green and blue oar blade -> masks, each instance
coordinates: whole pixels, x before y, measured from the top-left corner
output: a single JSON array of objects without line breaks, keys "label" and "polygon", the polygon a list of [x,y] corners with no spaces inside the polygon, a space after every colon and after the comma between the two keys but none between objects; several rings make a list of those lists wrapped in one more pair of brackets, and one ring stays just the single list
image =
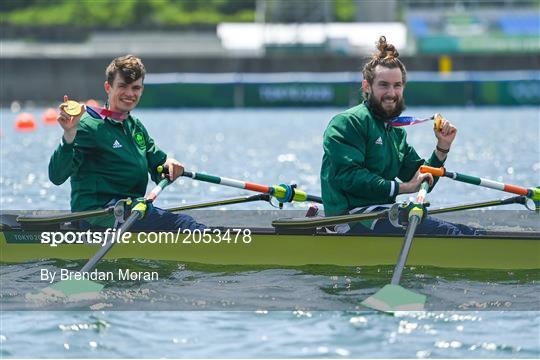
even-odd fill
[{"label": "green and blue oar blade", "polygon": [[[68,280],[62,280],[42,290],[36,294],[27,294],[26,298],[30,300],[44,301],[49,300],[73,301],[90,300],[98,298],[101,291],[105,285],[89,280],[83,279],[70,279]],[[132,209],[131,214],[118,230],[118,236],[126,232],[131,228],[133,224],[144,216],[147,210],[147,203],[153,202],[165,187],[171,183],[168,179],[164,179],[146,196],[141,200],[136,202]],[[102,260],[109,251],[115,245],[115,241],[105,239],[106,244],[100,248],[88,262],[81,268],[80,273],[88,273],[95,268],[98,262]]]},{"label": "green and blue oar blade", "polygon": [[100,293],[104,286],[105,285],[89,280],[63,280],[65,281],[60,281],[46,288],[40,290],[40,292],[33,294],[27,294],[26,298],[29,300],[38,301],[54,301],[56,300],[68,302],[72,301],[74,302],[78,301],[93,300],[99,298]]},{"label": "green and blue oar blade", "polygon": [[408,215],[409,222],[405,233],[402,250],[400,252],[393,274],[391,282],[376,293],[362,302],[361,304],[376,310],[389,313],[393,313],[397,311],[423,311],[426,299],[426,295],[418,294],[404,288],[399,285],[403,271],[405,267],[408,255],[411,249],[417,227],[425,215],[425,206],[424,208],[425,199],[429,186],[427,181],[423,181],[414,203],[409,210]]},{"label": "green and blue oar blade", "polygon": [[[27,299],[40,301],[47,300],[47,296],[52,301],[57,300],[70,301],[91,300],[99,297],[99,292],[103,289],[104,285],[85,279],[70,279],[68,280],[62,280],[42,290],[36,294],[30,294],[26,296]],[[81,268],[80,273],[85,273],[90,272],[115,244],[115,241],[109,241],[97,251],[95,255]],[[132,213],[129,217],[119,229],[118,233],[122,234],[128,230],[142,215],[139,205],[143,207],[145,212],[146,203],[138,203],[134,208]]]},{"label": "green and blue oar blade", "polygon": [[[85,279],[70,279],[66,280],[62,280],[48,287],[41,290],[36,294],[29,294],[25,297],[30,300],[44,301],[48,300],[52,301],[59,300],[68,302],[70,301],[91,300],[99,297],[99,292],[103,289],[104,285]],[[115,244],[113,240],[100,248],[96,254],[83,266],[80,273],[85,273],[90,272]],[[126,221],[119,229],[119,235],[128,230],[134,222],[138,220],[139,215],[139,211],[135,210]]]},{"label": "green and blue oar blade", "polygon": [[382,312],[392,313],[400,311],[423,311],[426,300],[426,296],[406,289],[399,285],[387,284],[383,288],[373,295],[361,302],[362,305]]}]

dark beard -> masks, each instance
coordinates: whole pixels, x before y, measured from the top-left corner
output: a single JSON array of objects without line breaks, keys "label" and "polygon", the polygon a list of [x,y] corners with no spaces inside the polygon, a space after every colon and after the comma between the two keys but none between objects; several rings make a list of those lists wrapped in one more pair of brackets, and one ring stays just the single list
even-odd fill
[{"label": "dark beard", "polygon": [[403,97],[396,102],[396,105],[393,110],[389,112],[385,110],[382,106],[381,102],[380,102],[372,96],[368,96],[367,102],[367,106],[373,116],[386,122],[388,122],[394,119],[400,115],[406,108]]}]

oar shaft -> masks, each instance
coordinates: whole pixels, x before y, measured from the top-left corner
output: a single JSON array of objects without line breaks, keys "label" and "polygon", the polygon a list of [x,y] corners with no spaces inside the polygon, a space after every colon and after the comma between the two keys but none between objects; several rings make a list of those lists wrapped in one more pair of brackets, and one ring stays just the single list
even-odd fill
[{"label": "oar shaft", "polygon": [[312,195],[307,194],[307,196],[306,201],[315,202],[321,204],[323,203],[322,198],[323,197]]},{"label": "oar shaft", "polygon": [[113,247],[115,243],[113,238],[119,239],[123,233],[124,233],[143,215],[142,212],[136,210],[132,213],[119,229],[116,235],[111,234],[107,236],[105,240],[106,244],[100,248],[96,254],[82,267],[81,272],[88,272],[92,270],[97,264],[109,251]]},{"label": "oar shaft", "polygon": [[495,181],[483,178],[476,177],[458,173],[456,172],[447,172],[446,176],[458,181],[475,185],[507,192],[512,193],[519,195],[529,195],[529,190],[526,188],[518,186]]},{"label": "oar shaft", "polygon": [[446,207],[437,209],[430,209],[429,213],[432,215],[466,210],[477,209],[487,207],[505,205],[516,204],[520,204],[525,205],[527,200],[526,196],[516,196],[501,200],[497,200],[467,204],[463,205],[458,205],[450,207]]},{"label": "oar shaft", "polygon": [[508,184],[487,179],[463,174],[455,172],[449,172],[444,167],[436,168],[422,165],[420,168],[420,172],[425,173],[431,173],[432,175],[442,177],[442,176],[450,178],[454,180],[470,184],[484,187],[498,190],[510,193],[527,196],[532,198],[533,194],[533,190],[524,187]]},{"label": "oar shaft", "polygon": [[270,193],[271,189],[269,186],[261,185],[254,183],[246,182],[233,179],[195,172],[184,171],[182,176],[189,177],[193,179],[205,182],[221,185],[237,188],[255,191],[265,193]]},{"label": "oar shaft", "polygon": [[426,198],[429,185],[427,181],[423,181],[421,185],[420,189],[417,195],[414,207],[409,211],[408,224],[404,239],[403,246],[394,270],[391,282],[392,285],[399,285],[403,270],[405,266],[416,231],[418,225],[421,221],[424,215],[425,210],[423,206]]},{"label": "oar shaft", "polygon": [[153,202],[165,187],[171,183],[170,179],[165,178],[158,183],[145,198],[145,200],[136,204],[133,208],[131,214],[125,222],[120,227],[117,234],[109,242],[106,238],[107,243],[99,249],[97,253],[85,264],[81,270],[81,272],[90,272],[97,264],[108,252],[115,244],[114,238],[119,239],[123,233],[127,232],[137,220],[141,219],[144,216],[147,209],[147,204]]},{"label": "oar shaft", "polygon": [[391,282],[391,284],[395,285],[399,285],[403,270],[404,269],[417,227],[420,221],[420,217],[414,215],[409,221],[408,227],[406,231],[402,249],[394,270]]},{"label": "oar shaft", "polygon": [[423,181],[425,182],[422,182],[419,192],[418,191],[415,203],[418,204],[424,204],[426,199],[427,193],[429,189],[429,185],[427,181]]},{"label": "oar shaft", "polygon": [[112,214],[114,210],[114,205],[104,209],[90,210],[81,212],[71,213],[67,213],[50,216],[51,215],[21,215],[17,217],[17,222],[22,224],[35,225],[43,225],[60,223],[79,220]]},{"label": "oar shaft", "polygon": [[[26,225],[45,225],[69,222],[79,220],[108,215],[114,213],[114,206],[110,206],[106,208],[72,213],[67,213],[50,216],[51,215],[21,215],[17,217],[17,222]],[[148,202],[152,202],[169,182],[169,179],[163,179],[147,196],[146,198]]]},{"label": "oar shaft", "polygon": [[196,172],[184,171],[182,176],[189,177],[195,180],[221,185],[242,189],[268,194],[275,196],[278,200],[286,202],[293,200],[296,201],[310,201],[322,203],[322,199],[318,196],[310,195],[299,189],[293,189],[289,186],[285,187],[280,185],[273,186],[269,186],[222,177]]},{"label": "oar shaft", "polygon": [[199,203],[191,204],[164,209],[167,211],[174,212],[212,207],[216,206],[229,205],[235,204],[252,202],[259,201],[270,201],[270,194],[257,194],[255,195],[238,197],[229,199],[212,201]]},{"label": "oar shaft", "polygon": [[147,203],[149,203],[153,202],[166,186],[168,186],[171,182],[169,179],[165,178],[160,181],[151,191],[145,198]]},{"label": "oar shaft", "polygon": [[[305,229],[349,223],[367,220],[373,220],[388,217],[388,210],[384,210],[379,212],[358,214],[334,216],[322,218],[307,218],[285,219],[277,219],[272,222],[272,226],[284,228]],[[522,196],[517,196],[506,199],[482,202],[433,209],[428,212],[432,215],[458,211],[475,209],[493,206],[497,206],[513,204],[526,204],[526,197]]]},{"label": "oar shaft", "polygon": [[377,212],[347,215],[343,215],[321,218],[302,218],[280,219],[272,221],[272,226],[278,228],[310,229],[318,227],[336,225],[361,221],[375,220],[376,219],[387,218],[389,210],[383,210]]}]

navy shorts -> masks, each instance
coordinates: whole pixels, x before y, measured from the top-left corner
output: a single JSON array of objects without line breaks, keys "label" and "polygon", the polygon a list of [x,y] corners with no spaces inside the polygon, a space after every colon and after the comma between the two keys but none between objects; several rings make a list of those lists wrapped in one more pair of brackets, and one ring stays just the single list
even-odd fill
[{"label": "navy shorts", "polygon": [[175,231],[179,229],[186,230],[194,230],[196,229],[203,230],[207,228],[207,226],[196,222],[194,218],[188,215],[179,213],[173,213],[153,206],[144,218],[135,222],[131,228],[132,231]]},{"label": "navy shorts", "polygon": [[[431,216],[426,216],[423,220],[417,227],[416,234],[429,235],[480,235],[485,234],[485,231],[462,224],[451,223]],[[346,234],[405,234],[405,229],[401,227],[396,227],[392,225],[388,219],[379,219],[375,224],[375,226],[371,229],[359,223],[352,227]],[[376,208],[375,211],[386,209],[384,208]]]}]

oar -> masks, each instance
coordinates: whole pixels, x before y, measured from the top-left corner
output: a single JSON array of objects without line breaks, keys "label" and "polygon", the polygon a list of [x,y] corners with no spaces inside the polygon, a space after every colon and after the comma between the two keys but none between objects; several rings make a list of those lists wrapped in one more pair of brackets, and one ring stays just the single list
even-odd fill
[{"label": "oar", "polygon": [[429,210],[430,215],[434,215],[439,214],[459,211],[477,209],[481,208],[497,206],[515,204],[519,204],[523,205],[527,207],[527,198],[524,196],[515,196],[509,198],[497,200],[487,201],[468,204],[452,206]]},{"label": "oar", "polygon": [[185,171],[181,176],[189,177],[196,180],[221,185],[258,192],[268,194],[276,198],[281,203],[296,201],[310,201],[320,203],[322,203],[322,199],[318,196],[310,195],[294,186],[282,184],[272,186],[262,185],[250,182],[246,182],[218,176],[194,172]]},{"label": "oar", "polygon": [[401,252],[394,270],[392,279],[390,284],[385,285],[382,289],[362,302],[361,304],[379,311],[392,313],[398,311],[422,311],[424,307],[426,296],[406,289],[399,285],[401,277],[416,231],[418,225],[422,220],[427,212],[424,206],[425,200],[429,186],[428,182],[424,181],[421,185],[420,191],[418,192],[415,203],[408,213],[408,223]]},{"label": "oar", "polygon": [[371,220],[387,218],[389,213],[389,208],[384,210],[371,213],[351,214],[317,218],[293,218],[277,219],[272,221],[272,226],[278,228],[310,229],[312,228],[342,224],[362,221],[367,220]]},{"label": "oar", "polygon": [[[95,298],[104,285],[87,279],[67,280],[58,282],[42,290],[40,294],[29,295],[27,298],[34,299],[41,299],[43,295],[58,298],[66,298],[70,300],[79,300]],[[165,187],[172,182],[166,177],[158,183],[147,196],[141,199],[136,199],[130,215],[121,226],[114,237],[119,240],[122,235],[130,229],[134,223],[145,216],[149,204],[153,202]],[[98,251],[81,269],[79,274],[89,273],[116,243],[114,239],[109,240],[107,237],[105,244]]]},{"label": "oar", "polygon": [[109,206],[109,207],[102,209],[91,210],[79,212],[71,213],[67,213],[52,215],[31,215],[33,214],[25,215],[21,215],[16,218],[17,222],[24,225],[43,225],[60,223],[73,221],[86,219],[94,217],[102,216],[112,214],[114,211],[114,206]]},{"label": "oar", "polygon": [[[382,219],[389,217],[390,209],[369,213],[353,214],[327,217],[317,218],[297,218],[277,219],[272,222],[272,226],[279,228],[309,229],[319,227],[350,223],[368,220]],[[526,196],[516,196],[510,198],[460,205],[438,208],[429,211],[431,215],[453,212],[457,211],[477,209],[487,207],[515,204],[519,204],[526,205]]]},{"label": "oar", "polygon": [[507,184],[483,178],[447,171],[444,167],[436,168],[423,165],[420,168],[420,172],[425,173],[430,173],[434,176],[443,177],[447,177],[457,181],[493,189],[525,196],[533,200],[536,212],[540,212],[540,187],[532,188],[527,188],[515,185]]},{"label": "oar", "polygon": [[[27,215],[21,215],[17,216],[16,221],[24,226],[25,225],[47,225],[79,220],[87,219],[89,218],[113,214],[115,206],[114,205],[106,208],[72,213],[67,213],[51,215],[46,215],[42,214],[36,215],[31,214]],[[261,201],[270,201],[270,195],[266,194],[256,194],[258,195],[245,196],[199,203],[185,205],[164,209],[171,212],[175,212],[209,207]]]},{"label": "oar", "polygon": [[259,201],[270,201],[270,194],[257,194],[255,195],[238,197],[222,200],[218,200],[185,205],[164,209],[167,211],[172,212],[176,212],[188,210],[198,209],[217,206],[230,205],[235,204],[252,202]]}]

